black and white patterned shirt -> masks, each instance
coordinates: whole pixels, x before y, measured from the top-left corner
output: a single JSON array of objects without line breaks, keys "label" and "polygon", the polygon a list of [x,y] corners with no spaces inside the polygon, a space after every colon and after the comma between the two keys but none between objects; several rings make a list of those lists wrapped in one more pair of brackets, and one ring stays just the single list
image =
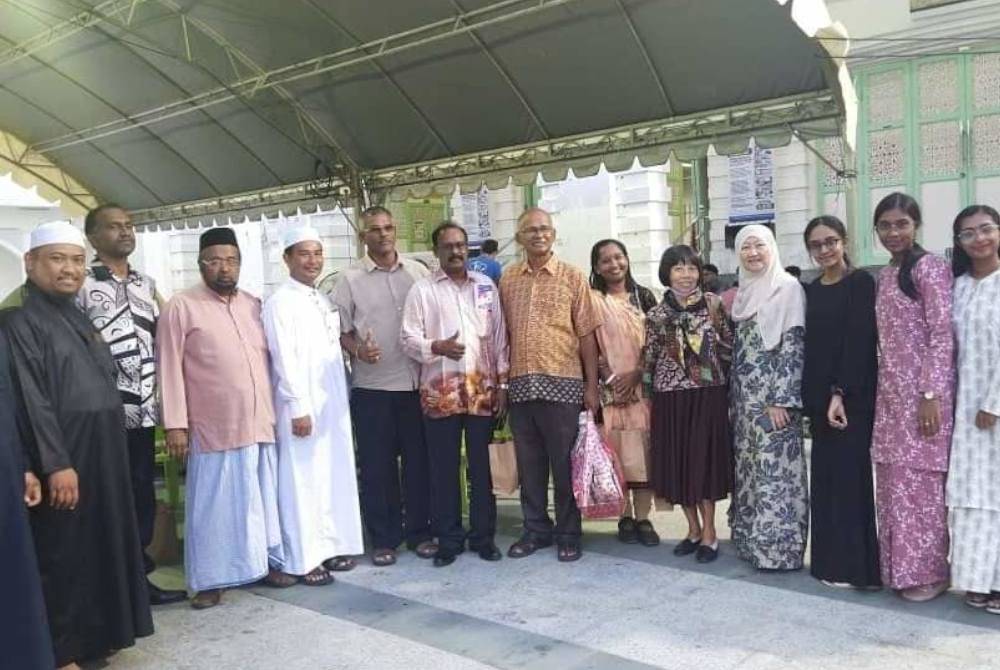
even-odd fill
[{"label": "black and white patterned shirt", "polygon": [[159,310],[156,300],[156,292],[154,280],[130,267],[126,278],[118,279],[104,264],[96,263],[88,269],[84,285],[78,295],[78,303],[109,346],[117,368],[117,384],[124,405],[127,429],[152,427],[158,424],[154,346],[154,339]]}]

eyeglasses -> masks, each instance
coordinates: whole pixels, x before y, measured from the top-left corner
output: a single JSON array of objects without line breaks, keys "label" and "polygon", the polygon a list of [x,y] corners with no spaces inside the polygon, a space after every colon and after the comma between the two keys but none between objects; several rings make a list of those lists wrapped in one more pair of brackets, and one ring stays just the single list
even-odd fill
[{"label": "eyeglasses", "polygon": [[538,236],[547,236],[552,233],[554,229],[550,226],[524,227],[519,232],[529,237]]},{"label": "eyeglasses", "polygon": [[1000,225],[990,222],[983,223],[974,228],[968,228],[963,230],[955,236],[959,242],[964,244],[972,242],[979,237],[988,237],[1000,230]]},{"label": "eyeglasses", "polygon": [[839,237],[829,237],[822,240],[811,240],[806,244],[809,250],[814,253],[820,253],[827,249],[833,250],[837,248],[842,241]]},{"label": "eyeglasses", "polygon": [[914,222],[908,219],[900,219],[895,221],[881,220],[876,223],[876,228],[879,233],[899,232],[904,232],[914,225]]},{"label": "eyeglasses", "polygon": [[215,258],[204,259],[200,261],[203,265],[217,270],[226,267],[235,268],[241,266],[241,259],[232,257],[226,258],[221,258],[213,257]]}]

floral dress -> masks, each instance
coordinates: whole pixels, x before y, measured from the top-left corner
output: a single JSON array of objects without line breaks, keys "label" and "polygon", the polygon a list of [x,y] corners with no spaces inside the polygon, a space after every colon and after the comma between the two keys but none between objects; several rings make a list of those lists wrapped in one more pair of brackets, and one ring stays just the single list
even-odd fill
[{"label": "floral dress", "polygon": [[[735,463],[735,490],[729,513],[732,539],[738,556],[760,569],[792,570],[802,568],[808,528],[808,492],[806,462],[803,447],[801,384],[804,356],[804,328],[796,326],[783,333],[779,345],[770,351],[765,348],[755,318],[737,324],[731,382],[730,401]],[[791,421],[783,430],[765,431],[768,405],[788,408]]]}]

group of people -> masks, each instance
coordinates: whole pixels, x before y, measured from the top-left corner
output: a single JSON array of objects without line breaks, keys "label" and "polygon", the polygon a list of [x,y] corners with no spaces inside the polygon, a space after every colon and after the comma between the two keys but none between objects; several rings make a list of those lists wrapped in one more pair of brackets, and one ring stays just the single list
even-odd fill
[{"label": "group of people", "polygon": [[[509,419],[517,458],[523,531],[506,554],[519,559],[554,545],[559,562],[580,559],[582,526],[573,491],[570,458],[583,410],[599,418],[606,441],[633,456],[618,539],[653,547],[661,541],[649,518],[653,506],[681,505],[689,530],[672,551],[708,564],[719,556],[715,504],[731,496],[729,522],[736,555],[762,571],[802,568],[811,519],[811,573],[830,585],[896,589],[909,600],[929,600],[953,584],[967,592],[967,603],[1000,614],[1000,432],[1000,214],[985,205],[967,208],[955,219],[952,265],[919,247],[920,208],[911,197],[894,192],[876,207],[873,227],[893,260],[876,279],[849,263],[845,225],[829,215],[808,222],[803,242],[823,274],[805,288],[783,268],[769,227],[746,225],[736,237],[740,284],[727,301],[715,292],[717,280],[688,245],[672,246],[661,258],[662,301],[632,278],[626,245],[610,238],[593,245],[589,277],[552,253],[557,231],[548,212],[531,207],[518,218],[516,239],[525,254],[495,279],[470,267],[468,237],[461,225],[444,221],[431,236],[440,267],[433,272],[396,252],[396,224],[389,210],[373,206],[358,216],[366,255],[341,276],[330,299],[315,287],[323,267],[323,240],[307,225],[286,230],[283,255],[290,277],[263,303],[239,287],[241,252],[232,228],[210,228],[199,239],[200,283],[162,303],[152,280],[129,265],[136,235],[125,208],[105,204],[88,214],[84,233],[98,255],[88,267],[83,234],[68,223],[45,224],[32,232],[21,305],[0,319],[0,466],[4,476],[3,567],[21,593],[16,613],[5,607],[2,630],[18,639],[19,667],[69,667],[124,647],[153,632],[150,605],[184,600],[186,592],[162,590],[147,579],[156,507],[153,484],[155,426],[163,425],[168,453],[186,461],[184,566],[193,608],[217,606],[225,589],[261,580],[274,587],[327,585],[368,549],[374,566],[391,566],[402,543],[440,568],[468,549],[487,561],[500,560],[488,449],[497,424]],[[468,531],[463,524],[461,476],[463,444],[471,491]],[[803,446],[807,425],[812,439],[811,478]],[[550,477],[556,516],[548,514]]]}]

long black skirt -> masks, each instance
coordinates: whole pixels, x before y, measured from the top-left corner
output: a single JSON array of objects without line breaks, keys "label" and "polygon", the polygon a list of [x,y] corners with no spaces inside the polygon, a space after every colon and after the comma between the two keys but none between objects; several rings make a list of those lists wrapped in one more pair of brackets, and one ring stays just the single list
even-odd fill
[{"label": "long black skirt", "polygon": [[855,412],[849,419],[848,428],[842,431],[831,428],[824,417],[814,417],[811,423],[812,437],[811,478],[811,574],[818,579],[851,584],[860,587],[881,585],[874,502],[872,464],[870,454],[873,416]]},{"label": "long black skirt", "polygon": [[729,424],[727,391],[725,387],[704,388],[654,393],[652,401],[651,435],[652,471],[651,483],[657,495],[672,503],[691,506],[705,500],[719,501],[726,498],[733,489],[733,467]]}]

